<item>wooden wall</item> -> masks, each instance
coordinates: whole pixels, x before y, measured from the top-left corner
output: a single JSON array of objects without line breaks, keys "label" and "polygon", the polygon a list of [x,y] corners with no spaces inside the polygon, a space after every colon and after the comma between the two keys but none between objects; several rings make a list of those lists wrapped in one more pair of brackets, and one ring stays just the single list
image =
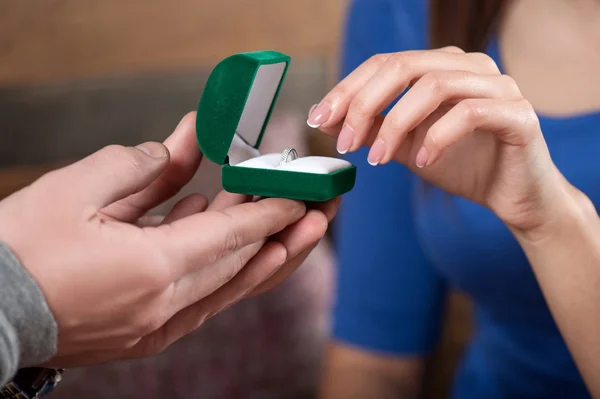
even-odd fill
[{"label": "wooden wall", "polygon": [[213,64],[223,57],[236,52],[270,48],[287,53],[296,58],[322,56],[335,59],[345,0],[173,0],[105,0],[101,1],[81,0],[0,0],[0,85],[29,84],[111,75],[165,72],[196,68],[202,65]]}]

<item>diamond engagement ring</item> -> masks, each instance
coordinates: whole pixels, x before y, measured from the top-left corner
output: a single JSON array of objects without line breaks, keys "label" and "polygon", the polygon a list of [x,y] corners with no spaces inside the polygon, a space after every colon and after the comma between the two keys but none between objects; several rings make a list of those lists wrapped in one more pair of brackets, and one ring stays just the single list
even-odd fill
[{"label": "diamond engagement ring", "polygon": [[290,162],[298,158],[298,156],[297,151],[293,148],[289,147],[284,149],[284,150],[281,154],[280,162],[280,166]]}]

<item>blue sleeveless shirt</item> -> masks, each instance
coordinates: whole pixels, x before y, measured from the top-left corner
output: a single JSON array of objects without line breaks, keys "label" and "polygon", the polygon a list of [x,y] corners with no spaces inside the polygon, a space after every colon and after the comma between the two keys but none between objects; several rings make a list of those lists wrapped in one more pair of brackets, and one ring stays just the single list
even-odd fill
[{"label": "blue sleeveless shirt", "polygon": [[[552,317],[525,255],[507,228],[487,209],[427,185],[399,164],[372,167],[366,163],[367,148],[346,156],[359,167],[356,188],[344,197],[335,227],[335,241],[338,254],[337,289],[333,314],[333,335],[336,340],[370,351],[395,356],[427,356],[438,339],[445,296],[449,288],[461,290],[472,298],[475,308],[475,331],[457,372],[452,397],[458,399],[503,398],[561,398],[577,399],[590,397]],[[418,0],[356,0],[351,2],[347,19],[342,58],[343,76],[349,73],[373,54],[428,48],[427,25],[427,2]],[[553,160],[569,181],[588,195],[598,208],[600,204],[600,112],[559,119],[538,114]],[[492,41],[486,51],[503,69],[496,41]]]}]

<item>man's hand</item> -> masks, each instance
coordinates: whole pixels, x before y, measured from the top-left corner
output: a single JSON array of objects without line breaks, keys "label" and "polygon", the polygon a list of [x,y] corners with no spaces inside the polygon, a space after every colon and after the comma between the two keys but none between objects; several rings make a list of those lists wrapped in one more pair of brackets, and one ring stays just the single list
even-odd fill
[{"label": "man's hand", "polygon": [[205,197],[197,194],[184,198],[163,218],[150,218],[145,216],[148,211],[176,194],[193,176],[202,158],[194,137],[195,114],[188,114],[165,144],[146,143],[135,148],[116,146],[107,147],[71,166],[52,172],[0,203],[0,241],[7,243],[42,289],[59,327],[58,353],[48,364],[65,367],[102,362],[114,359],[148,356],[160,352],[176,340],[197,328],[208,318],[246,296],[272,287],[299,266],[326,231],[328,223],[337,211],[338,200],[309,209],[302,202],[280,199],[253,201],[246,196],[222,193],[209,205]]}]

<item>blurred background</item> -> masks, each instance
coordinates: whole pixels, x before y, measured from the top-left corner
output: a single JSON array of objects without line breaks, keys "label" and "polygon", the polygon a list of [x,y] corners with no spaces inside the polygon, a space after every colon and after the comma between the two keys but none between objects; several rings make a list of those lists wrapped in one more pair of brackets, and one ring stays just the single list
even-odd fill
[{"label": "blurred background", "polygon": [[[334,155],[333,141],[305,127],[307,110],[336,82],[338,43],[345,13],[346,0],[229,0],[215,1],[105,0],[100,2],[83,0],[0,0],[0,199],[19,189],[49,170],[82,157],[112,143],[131,145],[166,138],[185,113],[195,109],[209,72],[220,59],[237,52],[270,49],[290,54],[292,63],[262,149],[278,151],[292,143],[302,153]],[[276,290],[240,304],[208,321],[202,328],[155,358],[70,370],[52,398],[314,398],[320,371],[320,359],[328,328],[327,320],[335,258],[326,239],[293,277]],[[453,293],[443,339],[426,386],[426,397],[444,397],[454,364],[470,331],[469,303]],[[201,192],[211,197],[220,189],[220,168],[205,159],[194,181],[175,200],[191,192]]]}]

